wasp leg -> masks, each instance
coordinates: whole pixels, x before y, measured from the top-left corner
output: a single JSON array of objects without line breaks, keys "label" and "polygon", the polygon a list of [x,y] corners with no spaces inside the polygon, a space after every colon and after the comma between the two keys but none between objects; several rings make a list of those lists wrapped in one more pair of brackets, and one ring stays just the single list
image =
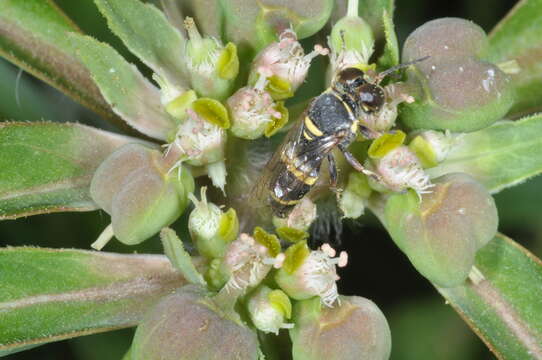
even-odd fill
[{"label": "wasp leg", "polygon": [[340,145],[339,144],[339,148],[345,157],[345,158],[350,165],[356,170],[372,178],[376,181],[380,183],[381,181],[381,177],[377,174],[367,169],[362,165],[358,162],[358,161],[344,146]]},{"label": "wasp leg", "polygon": [[333,192],[337,192],[337,170],[335,160],[332,154],[331,153],[327,155],[328,162],[328,166],[330,177],[330,188]]}]

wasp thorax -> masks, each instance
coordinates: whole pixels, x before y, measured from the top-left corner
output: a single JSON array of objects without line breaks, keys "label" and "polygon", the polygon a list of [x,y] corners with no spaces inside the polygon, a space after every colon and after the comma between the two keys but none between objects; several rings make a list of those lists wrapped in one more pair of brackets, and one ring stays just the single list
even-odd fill
[{"label": "wasp thorax", "polygon": [[138,360],[158,359],[167,360],[212,359],[235,360],[241,359],[254,360],[259,359],[257,334],[236,320],[237,315],[222,309],[203,289],[193,286],[186,286],[163,298],[145,317],[136,330],[131,352],[131,359]]},{"label": "wasp thorax", "polygon": [[292,342],[292,354],[294,360],[389,360],[391,349],[391,333],[386,319],[378,307],[370,300],[355,296],[339,296],[340,305],[331,308],[322,306],[317,299],[306,300],[298,302],[294,307],[295,326],[289,331]]}]

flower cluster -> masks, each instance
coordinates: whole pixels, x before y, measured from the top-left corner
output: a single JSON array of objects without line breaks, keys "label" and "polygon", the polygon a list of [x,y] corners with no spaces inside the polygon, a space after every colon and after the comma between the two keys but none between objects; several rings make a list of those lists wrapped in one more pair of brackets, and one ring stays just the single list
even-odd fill
[{"label": "flower cluster", "polygon": [[[232,31],[232,24],[224,24],[229,41],[244,36],[246,41],[224,43],[221,38],[200,34],[194,19],[187,17],[176,29],[159,10],[151,8],[157,25],[167,30],[168,53],[150,57],[146,51],[136,52],[150,65],[159,88],[135,74],[149,95],[137,94],[143,103],[144,114],[117,108],[126,121],[149,136],[165,141],[162,153],[156,145],[128,144],[110,155],[97,170],[92,181],[91,196],[97,204],[111,215],[111,223],[94,246],[100,249],[113,235],[126,244],[139,244],[173,223],[189,208],[188,227],[191,244],[206,264],[198,275],[182,242],[171,245],[162,233],[162,241],[181,250],[167,252],[172,262],[193,284],[165,298],[137,328],[131,359],[164,358],[201,358],[202,351],[211,357],[255,359],[262,354],[254,330],[267,334],[291,333],[294,359],[328,359],[326,346],[338,350],[334,358],[387,359],[391,350],[388,324],[376,305],[364,298],[339,296],[337,269],[348,265],[347,252],[337,253],[328,243],[311,250],[310,230],[319,226],[321,203],[334,204],[334,215],[358,219],[367,207],[375,212],[419,272],[439,286],[455,286],[465,281],[472,268],[476,252],[495,235],[497,223],[496,207],[487,190],[472,177],[459,173],[432,178],[430,170],[442,164],[456,149],[462,133],[484,128],[501,118],[513,104],[506,71],[480,58],[487,37],[478,26],[460,19],[437,19],[417,29],[406,41],[403,51],[404,66],[400,64],[392,21],[386,12],[382,13],[386,36],[383,52],[375,52],[375,36],[369,23],[358,15],[358,1],[349,0],[347,13],[333,26],[327,44],[316,44],[307,55],[299,39],[319,30],[326,23],[315,18],[314,23],[297,23],[284,12],[258,16],[255,38]],[[300,114],[295,92],[304,85],[312,60],[319,55],[329,61],[328,92],[338,98],[352,122],[349,135],[317,127],[307,113]],[[323,159],[322,153],[340,145],[349,136],[356,145],[342,150],[347,161],[332,162],[332,154],[313,167],[311,156]],[[360,75],[357,84],[349,83],[358,93],[340,93],[335,86],[338,74],[346,69]],[[326,145],[294,155],[295,147],[316,137]],[[131,50],[142,45],[122,31],[118,32]],[[105,86],[99,82],[104,98],[117,107]],[[179,335],[173,342],[165,341],[162,335],[173,331]],[[198,336],[194,328],[199,320],[207,335]],[[333,330],[325,330],[330,318],[337,318]],[[291,209],[282,213],[272,210],[273,205]],[[271,194],[268,181],[273,177],[277,183]],[[297,197],[301,186],[313,189]],[[213,335],[221,341],[196,340]],[[263,169],[260,157],[272,159]],[[206,189],[209,181],[222,192]],[[276,147],[279,139],[286,139],[286,147]],[[193,193],[198,186],[202,192],[199,201]],[[279,197],[290,192],[289,201]],[[403,81],[394,81],[394,71]]]}]

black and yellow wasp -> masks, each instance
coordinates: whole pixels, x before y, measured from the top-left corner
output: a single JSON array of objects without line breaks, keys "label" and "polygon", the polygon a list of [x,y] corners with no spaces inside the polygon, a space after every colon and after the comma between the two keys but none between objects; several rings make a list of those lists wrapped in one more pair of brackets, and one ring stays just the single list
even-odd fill
[{"label": "black and yellow wasp", "polygon": [[337,172],[332,149],[338,148],[353,168],[369,176],[377,177],[377,175],[364,168],[348,150],[349,146],[356,138],[360,134],[369,139],[379,136],[364,124],[364,117],[378,113],[386,101],[386,95],[379,82],[390,73],[418,61],[425,60],[425,58],[391,68],[377,75],[373,82],[367,80],[366,74],[358,68],[354,67],[345,68],[336,75],[328,89],[312,100],[304,115],[289,132],[279,148],[268,163],[257,186],[275,215],[282,218],[286,217],[297,203],[308,193],[318,180],[322,162],[327,158],[330,177],[331,187],[335,189],[337,182]]}]

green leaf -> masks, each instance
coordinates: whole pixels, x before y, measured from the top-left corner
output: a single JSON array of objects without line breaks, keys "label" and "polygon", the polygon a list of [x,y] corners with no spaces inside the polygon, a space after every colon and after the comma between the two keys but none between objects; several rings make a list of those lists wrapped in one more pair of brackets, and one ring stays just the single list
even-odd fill
[{"label": "green leaf", "polygon": [[384,51],[382,55],[378,60],[379,65],[385,68],[389,68],[398,65],[400,61],[399,56],[399,47],[397,38],[394,27],[393,19],[386,9],[384,9],[382,16],[385,38],[386,42],[384,47]]},{"label": "green leaf", "polygon": [[160,91],[144,77],[135,66],[129,63],[109,45],[97,41],[90,37],[73,34],[70,37],[80,59],[90,71],[94,80],[98,85],[103,95],[116,113],[120,116],[132,127],[144,134],[157,139],[165,140],[167,136],[175,127],[175,122],[166,111],[160,100]]},{"label": "green leaf", "polygon": [[475,132],[459,135],[456,144],[444,162],[433,168],[426,170],[432,178],[451,172],[464,172],[469,174],[488,188],[490,192],[495,193],[507,187],[515,185],[542,172],[542,115],[534,115],[517,121],[503,121],[481,130]]},{"label": "green leaf", "polygon": [[184,277],[188,281],[193,284],[205,286],[207,285],[202,275],[198,271],[192,260],[192,258],[189,253],[185,249],[182,240],[177,235],[173,229],[164,227],[160,233],[160,237],[164,248],[164,251],[170,261],[175,267]]},{"label": "green leaf", "polygon": [[509,13],[492,31],[489,36],[490,46],[487,57],[493,62],[497,63],[515,59],[518,63],[521,70],[518,74],[512,75],[512,84],[517,94],[515,104],[511,110],[511,114],[527,114],[542,110],[542,0],[521,0]]},{"label": "green leaf", "polygon": [[457,287],[438,290],[499,359],[538,359],[542,358],[542,281],[542,262],[511,239],[498,234],[492,241],[478,252],[475,265],[476,269],[465,284]]},{"label": "green leaf", "polygon": [[118,147],[126,143],[139,140],[115,134],[78,124],[41,123],[5,122],[0,124],[0,182],[0,220],[45,213],[65,211],[89,211],[97,208],[89,194],[89,187],[94,171],[103,160]]},{"label": "green leaf", "polygon": [[188,73],[184,60],[185,40],[182,34],[172,25],[168,21],[163,13],[151,4],[146,4],[139,0],[94,0],[102,14],[106,17],[110,29],[121,38],[127,47],[157,74],[169,84],[176,86],[181,90],[188,87]]},{"label": "green leaf", "polygon": [[51,0],[1,0],[0,5],[0,55],[19,66],[26,71],[37,77],[67,94],[77,101],[118,124],[122,124],[121,120],[113,113],[92,80],[88,71],[75,56],[74,48],[69,40],[68,33],[80,31],[75,24],[62,13]]},{"label": "green leaf", "polygon": [[[359,16],[368,22],[373,30],[375,38],[377,41],[386,39],[385,19],[393,19],[394,9],[394,0],[361,0],[359,4]],[[385,16],[384,13],[388,13]]]},{"label": "green leaf", "polygon": [[0,249],[0,324],[0,356],[49,342],[137,325],[144,314],[158,299],[185,284],[184,279],[174,271],[166,257],[151,255],[126,255],[75,250],[63,250],[24,247]]}]

